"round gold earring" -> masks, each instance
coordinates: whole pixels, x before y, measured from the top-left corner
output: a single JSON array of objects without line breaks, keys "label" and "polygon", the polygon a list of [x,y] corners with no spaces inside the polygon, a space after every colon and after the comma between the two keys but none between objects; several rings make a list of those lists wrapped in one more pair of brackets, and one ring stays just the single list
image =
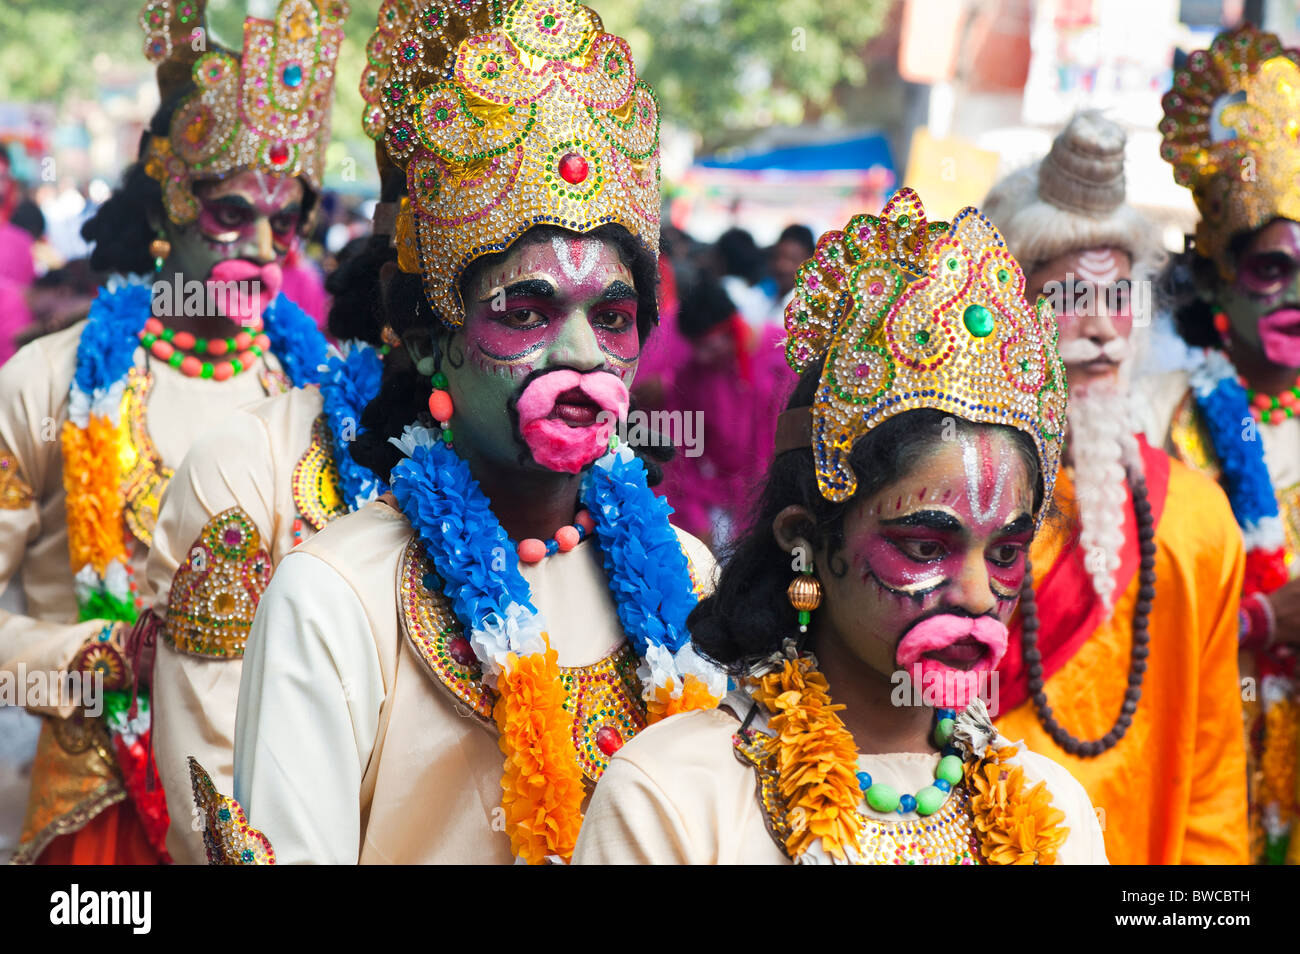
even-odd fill
[{"label": "round gold earring", "polygon": [[822,598],[822,587],[818,579],[812,575],[812,569],[810,566],[794,578],[787,589],[787,596],[792,606],[798,613],[799,628],[801,633],[807,632],[811,617],[811,612],[820,606]]},{"label": "round gold earring", "polygon": [[164,260],[169,256],[171,249],[171,243],[166,239],[162,237],[160,232],[160,236],[151,242],[149,248],[149,254],[154,260],[155,273],[162,272]]}]

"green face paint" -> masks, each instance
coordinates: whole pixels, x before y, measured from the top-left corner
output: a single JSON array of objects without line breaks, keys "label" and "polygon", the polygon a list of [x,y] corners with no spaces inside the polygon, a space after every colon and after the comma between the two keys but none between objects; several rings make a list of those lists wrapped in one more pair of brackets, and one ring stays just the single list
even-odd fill
[{"label": "green face paint", "polygon": [[1236,258],[1233,281],[1219,286],[1218,301],[1228,317],[1234,336],[1262,353],[1271,363],[1288,368],[1300,368],[1300,223],[1280,219],[1259,230]]},{"label": "green face paint", "polygon": [[[594,443],[595,416],[602,410],[613,411],[612,398],[546,390],[555,406],[545,409],[549,419],[563,421],[574,432],[543,425],[527,439],[521,431],[515,405],[526,385],[543,379],[548,372],[564,369],[583,375],[600,371],[599,380],[611,375],[625,388],[631,384],[639,358],[640,342],[636,326],[637,296],[633,276],[612,244],[594,239],[565,235],[520,244],[476,278],[465,294],[467,309],[465,324],[446,341],[443,365],[455,410],[453,421],[458,448],[470,459],[480,458],[499,465],[569,471],[574,452],[557,445]],[[605,396],[612,392],[598,386],[589,390]]]}]

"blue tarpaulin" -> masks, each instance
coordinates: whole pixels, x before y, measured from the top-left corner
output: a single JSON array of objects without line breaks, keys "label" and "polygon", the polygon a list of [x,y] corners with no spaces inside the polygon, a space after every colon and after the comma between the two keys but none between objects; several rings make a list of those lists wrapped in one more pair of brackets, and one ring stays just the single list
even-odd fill
[{"label": "blue tarpaulin", "polygon": [[716,156],[697,160],[696,165],[705,168],[757,171],[772,170],[807,172],[850,170],[867,170],[873,167],[884,167],[892,172],[895,168],[886,138],[878,133],[839,141],[782,147],[752,152],[726,153],[727,159]]}]

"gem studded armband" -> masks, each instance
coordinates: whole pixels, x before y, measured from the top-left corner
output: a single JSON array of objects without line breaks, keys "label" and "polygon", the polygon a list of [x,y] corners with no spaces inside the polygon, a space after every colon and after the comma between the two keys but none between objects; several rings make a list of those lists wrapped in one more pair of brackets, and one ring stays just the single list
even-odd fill
[{"label": "gem studded armband", "polygon": [[103,688],[109,690],[121,690],[131,688],[133,673],[125,647],[125,642],[130,631],[129,625],[120,621],[105,621],[100,630],[82,645],[74,656],[69,668],[71,672],[97,674],[103,677]]},{"label": "gem studded armband", "polygon": [[188,757],[194,799],[203,825],[205,847],[209,865],[272,865],[276,863],[274,850],[268,838],[261,832],[250,826],[245,811],[234,798],[220,794],[206,771],[196,759]]}]

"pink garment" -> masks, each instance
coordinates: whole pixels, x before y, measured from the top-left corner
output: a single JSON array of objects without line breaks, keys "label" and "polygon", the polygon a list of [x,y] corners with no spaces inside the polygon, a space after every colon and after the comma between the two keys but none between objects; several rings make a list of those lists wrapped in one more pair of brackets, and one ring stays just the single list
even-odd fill
[{"label": "pink garment", "polygon": [[293,264],[286,263],[281,269],[282,277],[281,292],[313,318],[321,331],[325,332],[329,307],[329,297],[325,291],[323,279],[317,266],[309,259],[296,256]]},{"label": "pink garment", "polygon": [[670,392],[678,370],[688,362],[692,350],[678,330],[677,318],[679,306],[672,269],[665,255],[659,259],[660,285],[659,321],[657,327],[653,329],[643,347],[638,364],[636,380],[642,382],[656,378],[662,381],[665,392]]},{"label": "pink garment", "polygon": [[36,279],[35,266],[32,251],[33,239],[27,231],[9,222],[0,222],[0,279],[6,279],[14,283],[21,289],[30,285]]},{"label": "pink garment", "polygon": [[[691,358],[677,368],[674,385],[667,393],[666,410],[693,415],[703,428],[695,433],[699,456],[686,456],[692,450],[678,446],[677,454],[665,468],[665,480],[655,491],[666,497],[675,510],[674,524],[696,535],[716,536],[720,514],[729,531],[724,535],[730,540],[745,529],[756,501],[755,492],[767,471],[774,447],[775,421],[793,389],[797,378],[784,361],[784,328],[771,324],[758,333],[758,343],[750,350],[750,381],[743,380],[736,359],[725,365],[703,365]],[[715,547],[727,541],[714,539]]]},{"label": "pink garment", "polygon": [[23,289],[18,283],[0,276],[0,365],[12,357],[16,350],[15,338],[33,322]]}]

